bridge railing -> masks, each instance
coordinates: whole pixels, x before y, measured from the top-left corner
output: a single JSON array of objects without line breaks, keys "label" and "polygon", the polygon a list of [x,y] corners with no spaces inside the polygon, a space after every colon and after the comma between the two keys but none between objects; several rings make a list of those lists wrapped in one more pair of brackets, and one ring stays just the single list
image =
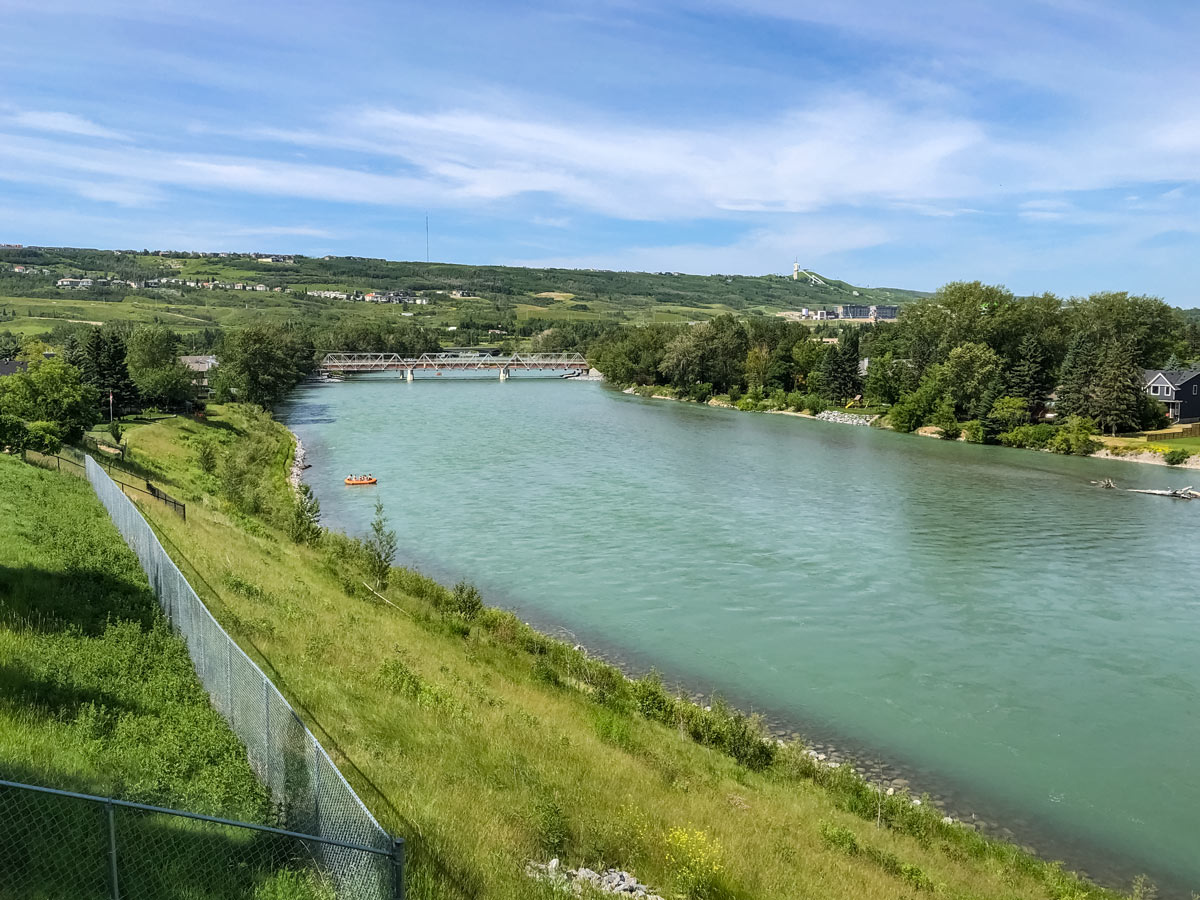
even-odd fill
[{"label": "bridge railing", "polygon": [[320,367],[327,371],[377,371],[423,369],[578,369],[585,370],[589,367],[586,359],[579,353],[491,355],[454,353],[427,353],[415,358],[408,358],[392,353],[370,353],[330,352],[324,358]]}]

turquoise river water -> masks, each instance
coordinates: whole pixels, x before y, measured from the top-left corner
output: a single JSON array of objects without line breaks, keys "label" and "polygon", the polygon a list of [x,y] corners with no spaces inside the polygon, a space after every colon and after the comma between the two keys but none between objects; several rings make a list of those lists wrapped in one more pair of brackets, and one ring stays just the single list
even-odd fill
[{"label": "turquoise river water", "polygon": [[[1093,487],[1088,481],[1111,476],[1122,487],[1182,487],[1195,472],[932,440],[787,416],[754,414],[626,396],[603,385],[548,379],[404,381],[374,376],[299,389],[280,417],[301,437],[312,465],[305,476],[321,500],[326,525],[363,534],[378,496],[400,538],[400,560],[440,579],[472,579],[488,599],[551,631],[557,629],[638,671],[655,665],[669,681],[721,694],[809,737],[890,764],[914,786],[935,793],[957,815],[970,815],[1116,887],[1145,871],[1168,897],[1200,890],[1200,593],[1196,588],[1200,504]],[[381,480],[376,488],[347,488],[342,478],[368,470]]]}]

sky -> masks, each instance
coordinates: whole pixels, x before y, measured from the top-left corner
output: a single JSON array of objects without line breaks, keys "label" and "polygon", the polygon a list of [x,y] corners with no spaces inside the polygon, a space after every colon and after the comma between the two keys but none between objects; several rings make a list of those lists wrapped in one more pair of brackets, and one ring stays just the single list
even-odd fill
[{"label": "sky", "polygon": [[1200,306],[1200,8],[1192,1],[1027,0],[892,3],[884,0],[624,0],[550,3],[260,2],[137,0],[5,0],[0,43],[0,242],[138,249],[247,250],[425,259],[428,216],[430,259],[447,262],[745,274],[790,273],[793,263],[862,285],[930,290],[955,279],[1004,284],[1016,292],[1080,295],[1104,289],[1154,294],[1182,307]]}]

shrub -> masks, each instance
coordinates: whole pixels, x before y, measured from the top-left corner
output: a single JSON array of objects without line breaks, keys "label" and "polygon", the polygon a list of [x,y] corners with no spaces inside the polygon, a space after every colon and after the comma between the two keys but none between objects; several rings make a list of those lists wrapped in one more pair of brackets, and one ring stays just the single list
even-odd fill
[{"label": "shrub", "polygon": [[1014,427],[998,436],[999,441],[1003,446],[1031,449],[1043,449],[1047,448],[1055,434],[1056,426],[1048,424],[1041,424],[1031,425],[1027,424]]},{"label": "shrub", "polygon": [[1093,437],[1098,433],[1094,419],[1075,415],[1068,417],[1064,425],[1057,428],[1047,447],[1055,453],[1084,456],[1094,453],[1101,446]]},{"label": "shrub", "polygon": [[605,743],[627,750],[632,750],[635,746],[628,719],[617,713],[607,709],[601,709],[594,720],[594,728],[598,737]]},{"label": "shrub", "polygon": [[287,524],[288,535],[295,544],[315,544],[321,537],[320,516],[320,503],[308,484],[300,484],[293,502],[291,512]]},{"label": "shrub", "polygon": [[483,609],[481,594],[475,586],[463,580],[461,580],[455,584],[451,595],[450,606],[452,612],[467,621],[473,621]]},{"label": "shrub", "polygon": [[829,409],[830,405],[824,398],[817,394],[813,393],[804,395],[800,408],[806,410],[812,415],[817,415]]},{"label": "shrub", "polygon": [[934,425],[940,429],[939,436],[945,440],[957,440],[962,431],[958,423],[953,402],[949,397],[945,397],[937,407],[930,421]]},{"label": "shrub", "polygon": [[723,867],[721,861],[722,851],[721,844],[701,830],[676,827],[669,830],[666,835],[667,852],[666,859],[673,871],[676,887],[683,896],[690,898],[704,897],[711,893],[717,878]]},{"label": "shrub", "polygon": [[961,425],[964,438],[967,442],[981,444],[985,442],[985,431],[983,421],[976,419],[965,422]]},{"label": "shrub", "polygon": [[804,409],[804,401],[805,395],[799,391],[791,391],[786,394],[785,399],[787,408],[796,411],[800,411]]},{"label": "shrub", "polygon": [[665,691],[661,676],[653,670],[642,678],[635,680],[632,685],[634,701],[639,713],[648,719],[672,725],[675,717],[675,700]]},{"label": "shrub", "polygon": [[1174,466],[1180,465],[1186,462],[1192,456],[1191,452],[1183,448],[1173,448],[1163,455],[1167,465]]},{"label": "shrub", "polygon": [[197,443],[195,453],[196,463],[203,473],[207,475],[211,475],[215,473],[217,465],[217,453],[215,445],[211,440],[203,440]]},{"label": "shrub", "polygon": [[856,855],[859,850],[857,839],[853,831],[847,828],[834,825],[830,823],[822,822],[820,828],[822,837],[828,845],[850,855]]},{"label": "shrub", "polygon": [[565,815],[557,800],[551,797],[543,797],[536,802],[534,810],[534,820],[539,848],[545,856],[554,857],[563,856],[570,836]]},{"label": "shrub", "polygon": [[123,433],[120,423],[114,420],[109,423],[107,431],[114,442],[119,445],[121,441]]},{"label": "shrub", "polygon": [[687,392],[687,399],[702,403],[707,401],[712,395],[712,389],[713,387],[711,383],[699,383],[691,385]]}]

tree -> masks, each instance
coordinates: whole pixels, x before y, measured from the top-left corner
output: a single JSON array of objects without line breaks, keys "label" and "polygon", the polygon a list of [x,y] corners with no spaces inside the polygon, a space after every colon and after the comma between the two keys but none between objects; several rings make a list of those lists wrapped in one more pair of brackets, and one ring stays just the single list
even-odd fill
[{"label": "tree", "polygon": [[966,343],[954,348],[948,355],[944,368],[944,382],[947,393],[955,405],[956,413],[975,418],[980,414],[979,407],[986,394],[994,388],[994,384],[1002,370],[1000,357],[988,345],[977,343]]},{"label": "tree", "polygon": [[962,431],[957,418],[953,401],[948,396],[944,396],[935,410],[929,423],[939,428],[941,438],[945,440],[956,440],[960,435]]},{"label": "tree", "polygon": [[750,388],[761,388],[766,384],[771,364],[771,358],[770,349],[764,344],[751,347],[746,356],[745,367],[747,381]]},{"label": "tree", "polygon": [[1023,398],[1031,414],[1043,408],[1047,397],[1053,387],[1045,361],[1045,355],[1040,341],[1034,334],[1027,334],[1020,342],[1017,353],[1017,359],[1009,374],[1008,386],[1012,396]]},{"label": "tree", "polygon": [[1056,410],[1061,417],[1078,416],[1091,417],[1094,412],[1093,382],[1097,373],[1099,358],[1093,336],[1085,333],[1078,333],[1071,339],[1060,375]]},{"label": "tree", "polygon": [[898,401],[901,395],[915,388],[912,368],[905,360],[896,360],[890,350],[881,356],[873,357],[869,361],[864,393],[870,403],[892,405]]},{"label": "tree", "polygon": [[368,572],[376,584],[377,590],[386,590],[390,572],[397,550],[397,536],[394,530],[388,529],[382,501],[377,499],[374,510],[375,515],[370,527],[370,533],[364,543],[368,552]]},{"label": "tree", "polygon": [[1095,421],[1088,417],[1073,415],[1068,417],[1063,425],[1056,429],[1048,444],[1048,449],[1057,453],[1082,456],[1087,456],[1099,449],[1099,443],[1092,439],[1097,432]]},{"label": "tree", "polygon": [[297,544],[315,544],[321,535],[320,518],[320,503],[310,486],[302,483],[299,486],[293,502],[288,524],[289,537]]},{"label": "tree", "polygon": [[808,386],[811,373],[820,369],[829,346],[823,342],[810,337],[798,341],[792,346],[793,372],[797,388]]},{"label": "tree", "polygon": [[1028,407],[1024,397],[1007,396],[997,399],[988,413],[988,418],[994,425],[994,430],[998,432],[1007,432],[1021,425],[1029,423],[1030,417]]},{"label": "tree", "polygon": [[858,336],[856,331],[847,330],[839,340],[839,344],[827,351],[822,362],[820,384],[823,396],[835,403],[841,403],[861,393],[862,385],[858,370],[859,365]]},{"label": "tree", "polygon": [[273,326],[249,326],[226,336],[220,353],[214,390],[221,399],[236,399],[266,408],[283,399],[287,394],[307,373],[311,360],[305,365],[303,347],[291,330]]},{"label": "tree", "polygon": [[1109,345],[1101,358],[1095,385],[1095,404],[1097,425],[1114,435],[1119,431],[1132,431],[1139,427],[1142,415],[1144,391],[1142,370],[1135,362],[1134,350],[1131,343]]},{"label": "tree", "polygon": [[178,407],[195,396],[192,372],[177,358],[177,337],[163,325],[141,325],[131,333],[127,342],[127,365],[130,375],[144,402],[149,405],[170,408]]},{"label": "tree", "polygon": [[0,413],[14,416],[27,422],[52,422],[58,425],[61,439],[71,441],[77,440],[97,419],[98,398],[94,389],[82,383],[79,371],[59,357],[46,358],[39,355],[29,359],[27,369],[0,379]]}]

